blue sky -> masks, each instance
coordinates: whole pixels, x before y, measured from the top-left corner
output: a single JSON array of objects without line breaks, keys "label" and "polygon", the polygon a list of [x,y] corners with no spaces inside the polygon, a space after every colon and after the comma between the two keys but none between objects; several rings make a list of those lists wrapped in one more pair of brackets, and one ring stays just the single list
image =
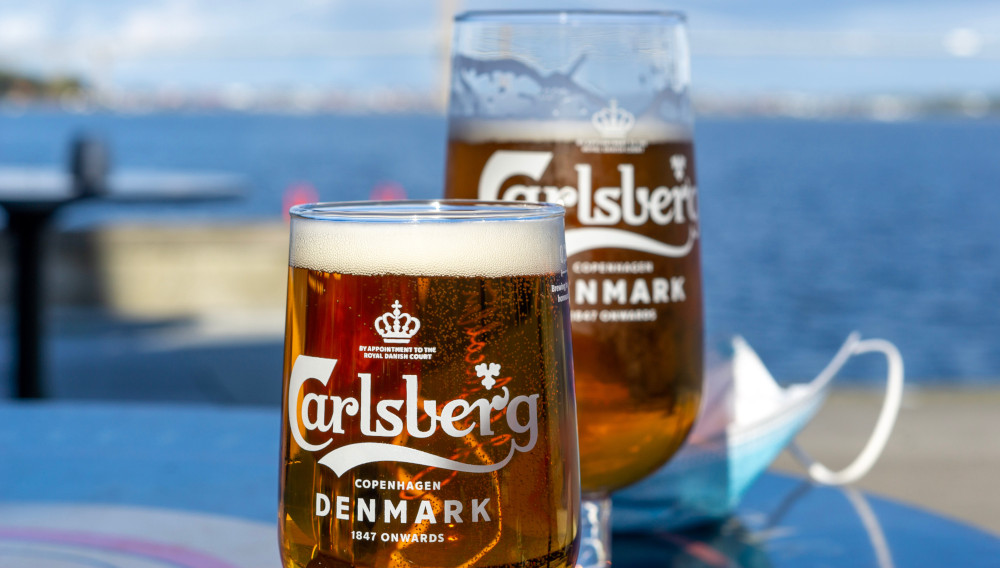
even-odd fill
[{"label": "blue sky", "polygon": [[[625,4],[607,1],[491,0],[211,0],[0,0],[0,64],[41,72],[68,71],[83,74],[97,84],[115,89],[208,90],[232,88],[299,89],[433,89],[441,74],[441,31],[454,10],[527,7],[620,8]],[[678,9],[688,13],[691,31],[695,90],[704,93],[751,94],[770,92],[799,92],[826,94],[1000,92],[1000,2],[976,0],[935,1],[843,0],[839,2],[714,0],[669,4],[651,0],[633,0],[626,7],[640,9]]]}]

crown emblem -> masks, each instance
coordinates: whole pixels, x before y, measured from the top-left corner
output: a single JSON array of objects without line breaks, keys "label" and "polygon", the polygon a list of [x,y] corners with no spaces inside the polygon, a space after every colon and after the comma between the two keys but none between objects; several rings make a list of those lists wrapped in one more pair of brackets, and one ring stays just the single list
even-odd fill
[{"label": "crown emblem", "polygon": [[619,108],[615,99],[611,99],[609,106],[595,113],[592,117],[592,123],[603,138],[616,138],[620,139],[625,137],[634,125],[635,121],[634,115],[623,108]]},{"label": "crown emblem", "polygon": [[407,313],[400,313],[401,304],[396,299],[391,306],[394,311],[385,313],[376,319],[374,323],[376,330],[383,339],[384,343],[409,343],[410,339],[416,334],[420,327],[420,320],[411,316]]}]

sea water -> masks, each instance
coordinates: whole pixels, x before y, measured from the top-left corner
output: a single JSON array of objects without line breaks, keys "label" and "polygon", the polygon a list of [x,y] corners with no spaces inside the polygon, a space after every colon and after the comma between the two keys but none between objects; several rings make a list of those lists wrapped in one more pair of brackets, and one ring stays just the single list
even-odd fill
[{"label": "sea water", "polygon": [[[903,354],[909,381],[949,384],[997,384],[1000,380],[1000,215],[1000,120],[929,119],[895,123],[705,118],[696,123],[695,144],[701,214],[708,339],[713,343],[738,332],[747,338],[779,380],[803,380],[817,373],[852,329],[895,342]],[[81,228],[119,221],[172,220],[203,222],[282,219],[285,193],[290,186],[310,184],[320,200],[367,199],[377,187],[401,187],[409,198],[432,198],[441,195],[446,129],[441,116],[368,116],[157,113],[141,115],[0,112],[0,166],[65,167],[69,138],[84,131],[99,135],[111,144],[113,167],[226,171],[245,175],[251,184],[244,200],[169,206],[78,204],[60,214],[60,228]],[[885,365],[874,357],[845,369],[845,384],[879,384]]]}]

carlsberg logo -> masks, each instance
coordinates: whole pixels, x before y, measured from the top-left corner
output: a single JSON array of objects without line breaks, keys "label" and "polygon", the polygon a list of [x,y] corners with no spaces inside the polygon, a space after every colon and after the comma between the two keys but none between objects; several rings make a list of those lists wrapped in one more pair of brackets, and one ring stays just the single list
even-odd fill
[{"label": "carlsberg logo", "polygon": [[[359,373],[360,393],[358,398],[303,392],[306,385],[313,381],[327,387],[338,360],[299,355],[293,365],[288,388],[288,423],[294,442],[305,451],[321,452],[334,443],[336,435],[345,433],[345,426],[358,429],[362,435],[374,440],[395,438],[405,432],[410,437],[418,439],[431,437],[439,432],[453,438],[494,437],[494,425],[503,423],[494,414],[505,413],[505,424],[513,434],[509,439],[510,447],[507,457],[498,463],[470,464],[411,448],[378,441],[348,444],[326,453],[318,462],[333,470],[338,476],[361,464],[384,461],[402,462],[473,473],[484,473],[498,470],[506,465],[517,452],[529,452],[536,445],[538,434],[538,394],[511,397],[506,385],[499,388],[492,397],[488,396],[471,401],[460,398],[444,403],[439,410],[437,400],[423,400],[422,409],[429,421],[422,421],[418,391],[418,375],[405,374],[400,378],[405,384],[405,399],[372,400],[372,376],[367,373]],[[475,368],[485,390],[493,390],[501,365],[484,363]],[[305,439],[303,429],[307,432],[319,432],[331,436],[321,443],[311,443]]]},{"label": "carlsberg logo", "polygon": [[650,222],[660,225],[673,223],[682,224],[697,221],[697,191],[686,174],[686,160],[680,153],[671,158],[671,166],[677,183],[674,187],[660,186],[653,189],[635,186],[633,164],[618,164],[620,182],[618,186],[593,189],[591,165],[581,164],[574,166],[577,176],[576,187],[566,187],[514,184],[501,193],[504,182],[514,176],[526,176],[536,181],[541,177],[553,159],[553,153],[541,151],[516,151],[502,150],[494,153],[484,165],[478,188],[479,198],[485,200],[508,200],[543,201],[559,203],[568,208],[576,206],[579,222],[586,226],[615,225],[622,222],[632,226],[640,226]]}]

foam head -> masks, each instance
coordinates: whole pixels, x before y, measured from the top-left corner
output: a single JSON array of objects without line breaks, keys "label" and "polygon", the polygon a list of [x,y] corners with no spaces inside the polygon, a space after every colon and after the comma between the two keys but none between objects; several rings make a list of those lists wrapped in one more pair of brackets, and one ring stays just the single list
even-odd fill
[{"label": "foam head", "polygon": [[[525,119],[521,120],[503,119],[452,118],[449,122],[449,139],[472,143],[498,143],[521,142],[529,143],[560,142],[571,142],[596,138],[600,136],[591,121]],[[627,140],[643,140],[650,143],[686,142],[691,140],[693,136],[691,127],[685,124],[663,121],[657,119],[643,118],[636,121],[628,133]]]},{"label": "foam head", "polygon": [[494,277],[557,273],[564,269],[563,215],[561,207],[548,204],[522,204],[449,201],[324,204],[293,207],[289,265],[330,273],[369,275],[390,274],[425,276],[465,276]]}]

